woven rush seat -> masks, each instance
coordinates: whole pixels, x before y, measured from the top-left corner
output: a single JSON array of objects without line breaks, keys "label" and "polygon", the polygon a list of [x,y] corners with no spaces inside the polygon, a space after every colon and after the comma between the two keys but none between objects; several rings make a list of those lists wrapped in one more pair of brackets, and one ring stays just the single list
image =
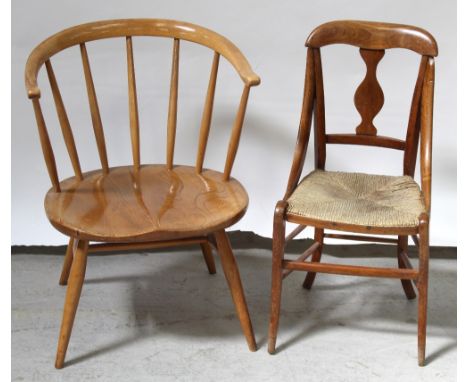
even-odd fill
[{"label": "woven rush seat", "polygon": [[419,223],[419,215],[426,211],[419,186],[410,176],[387,176],[358,173],[336,172],[316,170],[306,176],[301,182],[288,200],[288,214],[298,215],[312,219],[347,224],[378,227],[417,227]]}]

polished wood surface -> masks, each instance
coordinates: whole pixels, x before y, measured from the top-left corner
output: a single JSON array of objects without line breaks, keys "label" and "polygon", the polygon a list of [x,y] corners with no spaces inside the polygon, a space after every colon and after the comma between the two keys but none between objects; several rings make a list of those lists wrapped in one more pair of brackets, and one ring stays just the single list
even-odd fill
[{"label": "polished wood surface", "polygon": [[128,36],[126,37],[127,59],[128,92],[129,100],[129,107],[130,129],[132,148],[133,164],[136,171],[140,166],[140,144],[139,121],[138,107],[135,72],[134,65],[132,37]]},{"label": "polished wood surface", "polygon": [[287,221],[292,223],[311,226],[324,229],[336,230],[364,234],[372,234],[395,235],[401,234],[408,235],[418,234],[418,227],[384,227],[366,226],[327,221],[309,218],[301,215],[297,215],[288,212],[286,215]]},{"label": "polished wood surface", "polygon": [[54,72],[51,64],[48,59],[45,63],[49,80],[51,87],[54,100],[56,107],[57,113],[61,128],[66,147],[77,179],[82,180],[82,173],[80,163],[77,152],[75,142],[68,118],[58,86]]},{"label": "polished wood surface", "polygon": [[306,69],[304,90],[302,111],[300,121],[295,150],[286,191],[283,198],[284,200],[288,199],[299,182],[305,160],[308,144],[310,137],[311,125],[313,113],[314,101],[316,97],[315,93],[316,89],[315,72],[313,54],[314,56],[313,50],[309,49],[307,53]]},{"label": "polished wood surface", "polygon": [[314,118],[314,137],[315,165],[316,169],[325,169],[326,153],[326,136],[325,129],[326,131],[325,108],[324,89],[323,78],[322,63],[320,49],[312,49],[314,63],[316,98],[313,102],[315,103]]},{"label": "polished wood surface", "polygon": [[429,58],[427,65],[427,69],[424,78],[421,107],[421,137],[420,152],[421,186],[427,212],[430,215],[431,205],[432,170],[432,158],[433,108],[434,86],[435,67],[434,58]]},{"label": "polished wood surface", "polygon": [[199,142],[196,165],[196,170],[198,174],[202,171],[206,150],[207,143],[210,129],[213,109],[214,99],[216,86],[218,69],[219,65],[219,53],[215,51],[213,59],[210,76],[203,113],[200,130]]},{"label": "polished wood surface", "polygon": [[80,297],[86,269],[88,242],[79,240],[74,254],[69,277],[64,306],[62,323],[60,330],[57,352],[56,356],[55,367],[59,369],[63,367],[66,352],[70,338],[75,317]]},{"label": "polished wood surface", "polygon": [[257,347],[245,297],[239,273],[235,258],[233,255],[231,246],[225,230],[219,230],[214,233],[215,238],[224,273],[229,287],[240,323],[250,351],[256,351]]},{"label": "polished wood surface", "polygon": [[417,158],[420,132],[421,120],[420,116],[422,93],[423,83],[428,61],[428,56],[423,56],[421,59],[416,84],[413,93],[409,118],[408,123],[406,139],[406,144],[404,156],[404,166],[403,171],[404,175],[408,175],[414,177],[415,169]]},{"label": "polished wood surface", "polygon": [[216,267],[214,259],[212,252],[211,246],[209,242],[202,242],[200,245],[201,247],[205,262],[207,266],[208,272],[211,274],[216,274]]},{"label": "polished wood surface", "polygon": [[[304,261],[313,255],[321,245],[321,243],[317,241],[316,241],[294,261],[298,262],[302,262]],[[291,269],[283,271],[283,279],[287,277],[294,270]]]},{"label": "polished wood surface", "polygon": [[388,238],[384,237],[370,236],[359,235],[339,234],[332,234],[328,233],[323,235],[326,238],[340,239],[356,241],[364,241],[366,242],[373,241],[371,242],[389,243],[395,244],[399,241],[396,239]]},{"label": "polished wood surface", "polygon": [[107,153],[105,140],[103,128],[96,93],[92,76],[86,45],[83,42],[80,47],[85,78],[90,110],[91,114],[93,128],[99,155],[103,171],[108,174],[109,169]]},{"label": "polished wood surface", "polygon": [[[307,52],[306,72],[301,120],[287,187],[283,199],[277,202],[274,218],[273,237],[271,303],[268,350],[271,354],[275,352],[281,301],[282,275],[286,276],[295,271],[307,271],[303,288],[310,289],[318,273],[323,273],[375,277],[399,278],[407,299],[414,299],[416,295],[412,283],[416,283],[418,292],[418,361],[421,366],[425,361],[429,245],[428,230],[431,199],[432,135],[434,80],[434,58],[437,54],[437,45],[434,39],[428,32],[416,27],[395,24],[355,21],[335,21],[318,26],[310,35],[306,42]],[[420,141],[421,189],[427,212],[421,215],[419,225],[415,227],[381,227],[346,224],[309,218],[288,212],[288,200],[300,182],[307,152],[312,120],[314,125],[315,168],[324,170],[326,165],[326,144],[344,144],[373,146],[404,151],[402,172],[414,178],[418,146]],[[358,47],[367,69],[364,79],[356,91],[354,101],[361,118],[361,122],[354,133],[326,134],[324,89],[320,48],[331,44],[346,44]],[[422,55],[412,98],[405,140],[380,135],[372,122],[384,104],[384,96],[377,79],[377,64],[383,59],[385,50],[392,48],[406,48]],[[382,268],[320,263],[324,238],[382,242],[397,244],[398,268]],[[292,235],[308,226],[315,227],[314,241],[316,246],[310,263],[305,261],[309,256],[301,257],[293,261],[284,259],[285,235],[285,222],[295,223],[299,225]],[[419,268],[413,268],[408,257],[408,239],[410,235],[419,246]],[[360,236],[338,233],[324,233],[326,229],[365,234]],[[377,235],[396,235],[399,239],[370,236]]]},{"label": "polished wood surface", "polygon": [[285,226],[286,224],[285,215],[287,207],[287,202],[283,200],[279,200],[275,208],[273,222],[272,264],[270,316],[268,336],[268,351],[271,355],[275,353],[280,314],[283,274],[283,270],[282,263],[284,258],[285,242]]},{"label": "polished wood surface", "polygon": [[167,131],[167,159],[166,161],[168,170],[173,168],[174,151],[176,135],[177,117],[178,94],[179,70],[179,61],[180,39],[174,39],[173,46],[172,69],[168,112]]},{"label": "polished wood surface", "polygon": [[[408,236],[399,236],[397,242],[398,246],[397,247],[397,252],[398,264],[399,268],[409,269],[413,269],[413,268],[410,262],[407,254],[408,250]],[[401,283],[407,298],[410,300],[415,298],[416,294],[410,281],[401,279]]]},{"label": "polished wood surface", "polygon": [[206,46],[219,53],[228,60],[238,73],[245,85],[254,86],[260,84],[260,79],[252,70],[249,63],[239,49],[228,39],[213,31],[195,24],[173,20],[155,19],[122,19],[118,20],[108,20],[89,23],[71,27],[52,36],[37,46],[28,59],[25,75],[26,87],[29,98],[39,98],[41,93],[37,81],[37,74],[43,63],[58,52],[72,46],[91,41],[115,37],[140,36],[148,36],[174,38],[193,42]]},{"label": "polished wood surface", "polygon": [[41,146],[46,164],[49,176],[51,180],[53,190],[56,192],[60,192],[60,187],[55,158],[54,152],[53,152],[49,136],[40,104],[38,98],[32,100],[33,107],[38,128],[39,135]]},{"label": "polished wood surface", "polygon": [[246,110],[249,95],[250,87],[245,86],[243,90],[235,121],[232,130],[228,148],[224,171],[224,179],[227,180],[229,179],[233,166],[235,157],[236,156],[240,140],[241,132]]},{"label": "polished wood surface", "polygon": [[367,71],[364,79],[357,89],[354,97],[354,101],[356,108],[361,116],[361,122],[356,129],[356,134],[375,136],[377,133],[377,128],[374,126],[373,121],[375,117],[381,109],[384,103],[384,94],[377,79],[377,65],[383,57],[385,52],[384,50],[374,50],[360,49],[360,53],[367,67]]},{"label": "polished wood surface", "polygon": [[301,270],[305,271],[344,275],[364,276],[369,277],[381,277],[402,279],[405,280],[414,279],[418,277],[418,271],[416,270],[385,268],[356,266],[336,264],[320,263],[316,262],[310,263],[288,260],[283,260],[282,267],[287,270]]},{"label": "polished wood surface", "polygon": [[338,21],[332,21],[321,25],[312,31],[307,40],[306,46],[314,48],[318,48],[332,44],[347,44],[370,50],[378,50],[396,48],[402,48],[412,50],[421,55],[432,56],[437,56],[438,52],[437,44],[433,36],[428,32],[423,29],[413,26],[397,24],[379,22],[348,20],[340,20]]},{"label": "polished wood surface", "polygon": [[61,275],[59,281],[59,285],[66,285],[68,281],[69,276],[71,267],[73,260],[74,254],[76,251],[78,241],[72,237],[69,239],[69,243],[67,247],[65,257],[63,263]]},{"label": "polished wood surface", "polygon": [[418,360],[419,366],[424,366],[425,364],[426,339],[427,317],[428,282],[429,268],[429,217],[427,214],[423,214],[420,218],[420,232],[419,237],[420,241],[419,252],[418,278],[417,283],[418,293],[419,291],[418,300]]},{"label": "polished wood surface", "polygon": [[[217,273],[211,247],[218,251],[244,334],[250,350],[256,350],[256,345],[239,273],[224,229],[235,223],[244,215],[248,205],[248,196],[243,187],[231,174],[240,141],[250,88],[260,83],[260,79],[252,70],[249,64],[237,47],[224,37],[203,27],[179,21],[154,19],[126,19],[94,22],[73,27],[58,33],[45,40],[32,51],[26,64],[25,79],[28,96],[32,100],[42,149],[52,186],[45,198],[45,207],[48,218],[55,228],[70,237],[59,283],[68,287],[57,353],[56,368],[63,367],[86,268],[87,252],[123,251],[193,244],[199,244],[209,273]],[[166,164],[141,164],[140,129],[133,39],[140,36],[172,38],[173,42],[172,67],[168,107]],[[97,97],[86,42],[114,37],[121,38],[126,48],[130,142],[133,162],[130,166],[112,167],[108,160],[106,142]],[[176,142],[180,47],[181,40],[197,43],[213,50],[213,62],[201,122],[195,168],[174,163],[174,154]],[[79,44],[93,130],[102,169],[82,173],[71,126],[52,66],[51,58],[63,50]],[[244,84],[236,117],[233,123],[223,174],[203,167],[211,124],[219,62],[222,56],[234,67]],[[57,172],[57,166],[40,102],[41,93],[37,81],[38,71],[45,64],[65,144],[76,176],[61,180]]]},{"label": "polished wood surface", "polygon": [[[316,245],[311,261],[313,263],[320,262],[322,254],[323,249],[324,237],[324,229],[315,228],[314,237],[314,241]],[[307,289],[311,288],[315,280],[316,276],[316,272],[308,272],[304,280],[303,284],[303,288]]]},{"label": "polished wood surface", "polygon": [[366,135],[344,134],[326,134],[326,144],[340,144],[359,145],[381,147],[389,148],[397,150],[406,150],[406,142],[402,140],[390,137],[375,135]]},{"label": "polished wood surface", "polygon": [[193,167],[178,166],[171,170],[162,165],[144,165],[135,173],[131,166],[111,168],[108,174],[104,174],[100,171],[85,173],[83,181],[76,181],[74,177],[60,182],[62,192],[58,193],[52,190],[46,195],[45,206],[47,215],[52,224],[64,234],[83,240],[113,242],[131,242],[161,240],[204,235],[229,226],[238,221],[245,213],[248,203],[247,193],[239,182],[232,178],[228,181],[223,181],[223,174],[206,169],[202,174],[196,174]]}]

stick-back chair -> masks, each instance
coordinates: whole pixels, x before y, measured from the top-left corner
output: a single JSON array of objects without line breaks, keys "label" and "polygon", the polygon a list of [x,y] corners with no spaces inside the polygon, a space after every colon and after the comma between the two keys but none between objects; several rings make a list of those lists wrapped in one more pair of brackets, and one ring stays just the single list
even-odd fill
[{"label": "stick-back chair", "polygon": [[[248,197],[242,185],[230,175],[238,147],[250,88],[261,83],[244,56],[232,42],[211,30],[189,23],[159,19],[129,19],[101,21],[76,26],[55,34],[38,45],[31,53],[26,65],[25,78],[27,93],[32,102],[39,132],[41,146],[52,185],[45,198],[46,215],[54,227],[70,238],[64,261],[60,284],[68,284],[55,364],[57,368],[62,368],[84,279],[88,252],[151,248],[180,245],[200,244],[209,272],[216,272],[211,246],[217,249],[249,349],[256,350],[256,344],[238,269],[225,229],[241,219],[247,209]],[[140,140],[136,79],[132,41],[139,36],[165,37],[173,40],[173,47],[167,127],[166,164],[141,164],[140,159]],[[128,99],[131,148],[133,163],[128,166],[112,167],[108,160],[104,130],[87,50],[87,42],[110,38],[120,38],[126,50],[128,81]],[[198,152],[193,166],[175,165],[174,152],[176,134],[179,72],[179,53],[182,40],[203,45],[213,51],[211,70],[199,129]],[[82,172],[71,126],[52,65],[51,57],[68,48],[74,48],[81,57],[93,129],[101,166],[97,171]],[[223,172],[203,168],[212,116],[219,61],[221,57],[225,58],[237,72],[244,85],[236,117],[233,124]],[[45,65],[61,129],[75,176],[64,180],[59,178],[54,154],[40,103],[41,92],[37,82],[38,71]]]},{"label": "stick-back chair", "polygon": [[[424,364],[425,356],[429,247],[429,221],[431,202],[431,163],[434,74],[434,58],[437,54],[437,43],[429,33],[417,27],[385,23],[354,21],[332,21],[314,29],[306,41],[307,53],[304,96],[297,141],[286,191],[282,200],[278,201],[274,213],[271,305],[268,348],[270,353],[275,352],[280,310],[282,280],[292,272],[299,270],[308,272],[302,287],[310,289],[317,273],[395,278],[400,279],[407,298],[412,299],[416,297],[412,282],[418,290],[418,358],[420,366]],[[354,134],[331,134],[326,132],[325,121],[324,88],[322,73],[321,48],[333,44],[345,44],[358,47],[368,70],[354,97],[354,103],[361,116],[361,122],[356,128]],[[422,56],[412,98],[405,140],[379,135],[372,121],[384,104],[384,96],[376,76],[377,65],[388,48],[408,49]],[[327,144],[365,145],[404,151],[402,176],[389,176],[329,171],[325,169]],[[397,244],[398,268],[384,268],[320,263],[324,240],[332,238],[389,243]],[[308,226],[314,227],[314,243],[296,260],[284,260],[285,244]],[[315,170],[301,178],[313,120],[314,122]],[[419,249],[419,267],[413,269],[408,258],[408,236],[413,238]],[[421,187],[413,180],[420,140]],[[297,223],[297,227],[285,238],[285,222]],[[351,232],[365,235],[325,233],[325,229]],[[393,235],[397,238],[372,236],[371,234]]]}]

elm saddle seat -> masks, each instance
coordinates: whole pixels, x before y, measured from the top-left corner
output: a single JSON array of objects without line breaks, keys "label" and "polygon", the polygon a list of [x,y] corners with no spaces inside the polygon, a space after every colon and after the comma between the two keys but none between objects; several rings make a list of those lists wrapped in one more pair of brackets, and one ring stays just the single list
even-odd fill
[{"label": "elm saddle seat", "polygon": [[229,226],[237,222],[244,214],[248,205],[248,196],[242,185],[232,177],[224,182],[222,173],[206,169],[198,175],[191,166],[175,166],[171,171],[164,165],[142,165],[136,173],[132,166],[110,168],[109,173],[105,174],[98,170],[83,174],[83,180],[79,181],[73,177],[60,182],[61,192],[57,193],[52,189],[46,194],[45,207],[48,218],[55,228],[67,235],[90,241],[153,241],[169,238],[184,238],[204,235]]}]

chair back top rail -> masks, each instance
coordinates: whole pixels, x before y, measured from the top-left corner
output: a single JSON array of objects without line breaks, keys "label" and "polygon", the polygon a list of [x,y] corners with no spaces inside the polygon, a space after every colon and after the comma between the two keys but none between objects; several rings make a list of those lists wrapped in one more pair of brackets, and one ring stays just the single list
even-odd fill
[{"label": "chair back top rail", "polygon": [[395,48],[402,48],[411,50],[422,55],[434,57],[438,55],[438,49],[436,41],[430,33],[420,28],[406,25],[377,22],[348,20],[341,20],[337,21],[332,21],[321,25],[313,30],[306,41],[306,47],[319,48],[323,46],[334,44],[344,44],[353,45],[364,49],[375,50],[381,50]]},{"label": "chair back top rail", "polygon": [[117,37],[140,36],[168,37],[198,43],[218,52],[232,64],[245,84],[249,86],[254,86],[260,84],[260,78],[254,73],[244,55],[230,40],[211,30],[194,24],[172,20],[158,19],[120,19],[92,22],[72,27],[59,32],[45,40],[32,51],[27,61],[25,75],[26,89],[30,98],[40,97],[40,92],[37,82],[37,74],[42,65],[53,55],[69,47],[96,40]]}]

